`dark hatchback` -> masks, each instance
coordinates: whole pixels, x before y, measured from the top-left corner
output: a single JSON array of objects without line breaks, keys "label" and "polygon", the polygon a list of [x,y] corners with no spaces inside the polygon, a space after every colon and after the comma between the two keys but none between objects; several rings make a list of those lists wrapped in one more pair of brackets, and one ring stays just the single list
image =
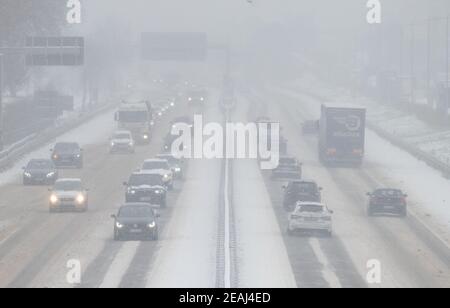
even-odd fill
[{"label": "dark hatchback", "polygon": [[137,238],[154,241],[158,240],[158,225],[157,218],[159,218],[159,214],[154,210],[150,204],[142,203],[125,203],[119,210],[117,215],[112,215],[114,222],[114,240],[117,241],[128,239]]},{"label": "dark hatchback", "polygon": [[79,169],[83,168],[83,150],[77,143],[61,142],[62,143],[57,143],[53,149],[51,149],[52,154],[51,157],[54,163],[58,168],[63,167],[74,167]]},{"label": "dark hatchback", "polygon": [[372,216],[376,214],[395,214],[403,217],[407,217],[407,200],[406,202],[407,195],[398,189],[378,189],[373,192],[367,194],[369,197],[369,202],[367,210],[368,215]]},{"label": "dark hatchback", "polygon": [[23,168],[23,185],[53,185],[58,178],[58,171],[56,167],[52,161],[48,159],[31,159],[27,166]]},{"label": "dark hatchback", "polygon": [[321,195],[322,188],[318,186],[316,182],[307,180],[302,180],[300,181],[293,181],[289,182],[287,186],[283,186],[284,194],[283,205],[286,211],[292,211],[295,209],[297,202],[315,202],[320,203],[322,198]]},{"label": "dark hatchback", "polygon": [[301,179],[302,175],[302,165],[296,158],[292,157],[281,157],[279,161],[279,163],[278,167],[272,170],[272,173],[271,178],[274,179],[284,178],[289,179]]},{"label": "dark hatchback", "polygon": [[161,207],[166,207],[167,203],[167,192],[166,188],[163,183],[161,175],[150,172],[143,171],[139,171],[132,174],[127,182],[123,183],[126,188],[125,196],[126,202],[140,202],[149,203],[153,205],[158,205]]}]

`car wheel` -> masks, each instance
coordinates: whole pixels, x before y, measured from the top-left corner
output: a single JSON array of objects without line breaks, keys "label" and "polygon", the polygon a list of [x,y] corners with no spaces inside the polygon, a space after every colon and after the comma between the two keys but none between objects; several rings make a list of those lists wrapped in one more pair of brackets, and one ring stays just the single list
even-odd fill
[{"label": "car wheel", "polygon": [[293,232],[288,226],[287,231],[287,235],[289,236],[293,236]]},{"label": "car wheel", "polygon": [[118,231],[114,231],[114,241],[120,241],[121,239],[121,237]]},{"label": "car wheel", "polygon": [[404,208],[402,210],[401,208],[399,215],[404,218],[407,217],[407,210],[408,209]]}]

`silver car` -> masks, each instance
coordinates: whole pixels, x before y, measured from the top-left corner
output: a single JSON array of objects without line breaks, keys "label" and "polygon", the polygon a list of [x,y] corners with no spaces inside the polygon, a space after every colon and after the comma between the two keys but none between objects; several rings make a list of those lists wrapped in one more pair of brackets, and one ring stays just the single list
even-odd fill
[{"label": "silver car", "polygon": [[298,202],[294,211],[289,215],[288,220],[288,234],[291,235],[296,231],[316,231],[325,232],[326,235],[332,237],[332,217],[333,211],[329,210],[326,205],[321,203],[309,202]]}]

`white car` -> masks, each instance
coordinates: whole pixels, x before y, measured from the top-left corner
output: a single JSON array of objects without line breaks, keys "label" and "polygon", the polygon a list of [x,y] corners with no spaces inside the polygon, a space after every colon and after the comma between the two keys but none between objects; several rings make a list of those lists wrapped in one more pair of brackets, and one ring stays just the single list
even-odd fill
[{"label": "white car", "polygon": [[309,202],[298,202],[294,211],[289,215],[288,220],[288,234],[291,235],[296,231],[318,231],[325,232],[327,236],[332,236],[332,217],[333,211],[329,210],[326,205],[321,203]]},{"label": "white car", "polygon": [[163,179],[164,183],[168,189],[172,190],[174,186],[174,177],[172,169],[168,161],[164,159],[147,159],[149,160],[145,160],[142,166],[141,170],[146,171],[152,171],[161,174],[161,175]]},{"label": "white car", "polygon": [[128,153],[134,153],[135,151],[135,143],[133,139],[132,133],[128,131],[118,131],[116,132],[115,132],[110,140],[110,153],[119,153],[117,152],[123,153],[121,152]]},{"label": "white car", "polygon": [[55,182],[53,189],[50,189],[51,194],[49,198],[49,208],[50,212],[54,212],[58,210],[64,210],[79,211],[84,212],[88,210],[88,190],[83,187],[83,182],[79,179],[60,179]]}]

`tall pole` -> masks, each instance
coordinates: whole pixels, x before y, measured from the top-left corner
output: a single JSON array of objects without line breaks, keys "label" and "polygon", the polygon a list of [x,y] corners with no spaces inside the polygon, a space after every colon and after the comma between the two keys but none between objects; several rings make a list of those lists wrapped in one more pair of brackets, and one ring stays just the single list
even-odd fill
[{"label": "tall pole", "polygon": [[411,57],[410,62],[411,84],[411,104],[414,104],[415,102],[415,91],[414,86],[415,88],[414,75],[414,63],[415,57],[414,53],[415,41],[414,24],[415,23],[411,24]]},{"label": "tall pole", "polygon": [[448,15],[446,18],[446,77],[445,88],[446,92],[447,104],[446,109],[448,113],[449,101],[449,83],[449,26],[450,18]]},{"label": "tall pole", "polygon": [[2,99],[3,91],[2,93],[3,87],[3,54],[0,54],[0,151],[3,150],[3,103]]},{"label": "tall pole", "polygon": [[431,92],[430,94],[431,86],[431,37],[431,19],[429,18],[427,22],[427,104],[429,105],[431,101]]}]

